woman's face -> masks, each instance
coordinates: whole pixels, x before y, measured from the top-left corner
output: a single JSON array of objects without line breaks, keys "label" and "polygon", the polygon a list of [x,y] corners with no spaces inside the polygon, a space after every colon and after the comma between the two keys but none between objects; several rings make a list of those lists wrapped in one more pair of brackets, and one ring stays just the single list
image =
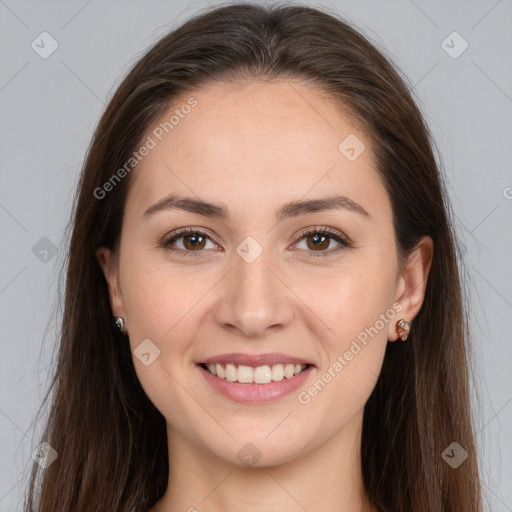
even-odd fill
[{"label": "woman's face", "polygon": [[[275,465],[291,460],[340,437],[356,435],[361,424],[363,408],[376,383],[388,339],[396,339],[395,322],[402,317],[411,320],[421,305],[403,276],[399,276],[390,202],[376,171],[369,140],[312,87],[300,82],[279,81],[236,88],[213,84],[193,95],[183,95],[147,134],[143,141],[149,149],[134,171],[124,213],[118,265],[105,266],[113,314],[124,317],[136,371],[145,392],[166,419],[169,431],[204,453],[240,465]],[[184,207],[154,207],[170,195],[191,199]],[[222,380],[200,365],[216,358],[227,374]],[[180,228],[193,228],[201,233],[182,233],[165,247],[164,243]],[[98,252],[99,262],[114,262],[107,251]],[[303,373],[291,377],[300,362],[309,364]],[[193,211],[196,200],[214,204],[215,208],[204,206]],[[336,197],[345,198],[323,204],[309,202]],[[316,228],[316,233],[302,234],[306,228]],[[237,382],[256,378],[257,383]],[[306,206],[289,206],[296,201]]]}]

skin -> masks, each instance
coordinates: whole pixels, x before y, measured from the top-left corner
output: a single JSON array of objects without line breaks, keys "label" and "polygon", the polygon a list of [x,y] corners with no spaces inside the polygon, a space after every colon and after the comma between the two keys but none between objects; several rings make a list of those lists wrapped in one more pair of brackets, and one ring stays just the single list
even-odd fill
[{"label": "skin", "polygon": [[[107,280],[113,315],[124,317],[132,352],[146,338],[160,349],[160,355],[147,367],[134,357],[135,370],[146,393],[167,420],[170,476],[168,490],[151,512],[248,510],[361,512],[375,510],[364,496],[360,461],[363,408],[376,383],[388,341],[398,339],[395,324],[401,317],[411,322],[421,308],[433,251],[432,239],[424,237],[400,274],[389,198],[376,172],[369,137],[355,129],[324,95],[306,83],[279,81],[238,86],[210,85],[193,95],[199,103],[137,166],[126,200],[119,255],[101,247],[96,253]],[[197,370],[196,362],[227,352],[261,353],[282,352],[307,359],[316,365],[305,384],[297,391],[267,404],[241,404],[216,393]],[[394,305],[402,308],[332,380],[306,405],[297,401],[298,392],[306,390],[350,348],[352,341]],[[353,199],[369,213],[369,218],[345,209],[311,213],[276,224],[275,210],[291,200],[322,198],[335,192]],[[178,210],[163,211],[146,220],[142,216],[145,210],[171,192],[227,205],[232,219],[220,220]],[[178,228],[191,226],[212,234],[198,250],[184,237],[172,244],[183,251],[202,251],[202,256],[187,257],[161,247],[158,242]],[[333,253],[341,244],[331,237],[319,250],[300,231],[310,226],[328,226],[351,238],[353,246]],[[337,147],[350,134],[355,134],[367,147],[355,161],[349,161]],[[263,253],[250,264],[240,257],[235,248],[249,235],[263,247]],[[248,442],[254,443],[262,457],[252,468],[244,465],[236,454]],[[191,95],[183,95],[169,112],[184,104]],[[314,257],[314,252],[331,252],[326,258]]]}]

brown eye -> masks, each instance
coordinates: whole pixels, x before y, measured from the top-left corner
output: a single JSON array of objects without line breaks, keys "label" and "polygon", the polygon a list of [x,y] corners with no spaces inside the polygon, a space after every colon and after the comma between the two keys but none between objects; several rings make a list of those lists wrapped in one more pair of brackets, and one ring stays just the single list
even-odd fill
[{"label": "brown eye", "polygon": [[[306,246],[305,250],[313,257],[319,256],[326,257],[352,246],[351,242],[345,237],[342,234],[327,227],[321,228],[311,228],[303,232],[299,241],[300,244],[304,239]],[[334,241],[339,245],[331,249],[329,249],[332,241]]]},{"label": "brown eye", "polygon": [[196,232],[195,234],[183,236],[184,243],[183,244],[186,249],[196,250],[194,249],[203,249],[206,241],[206,237]]},{"label": "brown eye", "polygon": [[320,250],[327,249],[330,244],[330,237],[325,235],[317,234],[310,235],[306,236],[308,248],[315,250]]},{"label": "brown eye", "polygon": [[[321,256],[326,257],[338,252],[346,248],[352,247],[351,241],[339,232],[327,227],[321,228],[312,228],[302,233],[299,243],[305,240],[306,244],[305,250],[311,256]],[[213,245],[215,249],[219,247],[208,234],[199,229],[191,228],[186,228],[174,232],[162,241],[160,245],[164,248],[172,252],[187,256],[201,256],[209,240]],[[339,245],[333,249],[329,249],[333,240]],[[179,240],[183,240],[182,247],[179,247]]]},{"label": "brown eye", "polygon": [[[161,242],[162,247],[172,252],[179,253],[185,256],[200,256],[209,240],[212,244],[214,248],[218,247],[216,245],[206,233],[198,229],[190,228],[186,228],[172,233]],[[181,246],[179,245],[182,239]]]}]

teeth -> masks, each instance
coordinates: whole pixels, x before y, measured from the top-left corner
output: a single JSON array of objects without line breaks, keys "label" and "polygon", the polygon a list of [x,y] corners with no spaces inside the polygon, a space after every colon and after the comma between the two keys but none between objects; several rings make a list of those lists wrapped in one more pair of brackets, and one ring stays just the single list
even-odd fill
[{"label": "teeth", "polygon": [[291,378],[293,377],[295,372],[295,368],[293,364],[287,364],[284,368],[284,376],[287,378]]},{"label": "teeth", "polygon": [[270,366],[265,365],[254,368],[249,366],[228,363],[224,365],[218,364],[210,364],[206,365],[208,370],[214,375],[220,378],[224,378],[231,382],[265,384],[274,381],[280,381],[284,378],[289,379],[298,374],[307,367],[306,365],[280,364]]},{"label": "teeth", "polygon": [[233,382],[237,380],[237,369],[235,365],[231,364],[226,364],[226,368],[225,375],[226,380]]},{"label": "teeth", "polygon": [[[219,364],[216,364],[211,366],[214,366],[216,371],[214,374],[215,374],[220,378],[225,378],[225,369]],[[208,367],[210,366],[209,364]]]},{"label": "teeth", "polygon": [[272,378],[272,372],[270,366],[266,365],[264,366],[256,367],[253,372],[253,381],[258,384],[263,384],[271,382]]},{"label": "teeth", "polygon": [[276,365],[272,366],[272,376],[271,374],[272,381],[279,381],[283,379],[284,377],[284,369],[283,365],[279,364],[280,365]]},{"label": "teeth", "polygon": [[253,382],[253,369],[250,367],[242,365],[239,365],[238,368],[237,378],[238,382],[243,383],[249,383]]}]

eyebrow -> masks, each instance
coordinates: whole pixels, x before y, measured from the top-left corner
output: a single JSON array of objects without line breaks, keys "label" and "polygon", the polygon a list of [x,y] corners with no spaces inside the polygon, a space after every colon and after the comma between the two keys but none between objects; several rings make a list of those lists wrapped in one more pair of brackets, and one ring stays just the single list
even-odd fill
[{"label": "eyebrow", "polygon": [[[344,209],[362,216],[370,218],[368,212],[359,204],[347,197],[338,195],[335,195],[317,199],[292,201],[283,205],[276,213],[277,222],[281,222],[285,219],[296,217],[310,213],[327,211],[339,209]],[[174,194],[170,194],[149,207],[143,214],[143,218],[149,218],[158,212],[178,209],[208,217],[226,220],[230,219],[230,213],[226,205],[207,202],[203,200],[190,197],[185,197]]]}]

